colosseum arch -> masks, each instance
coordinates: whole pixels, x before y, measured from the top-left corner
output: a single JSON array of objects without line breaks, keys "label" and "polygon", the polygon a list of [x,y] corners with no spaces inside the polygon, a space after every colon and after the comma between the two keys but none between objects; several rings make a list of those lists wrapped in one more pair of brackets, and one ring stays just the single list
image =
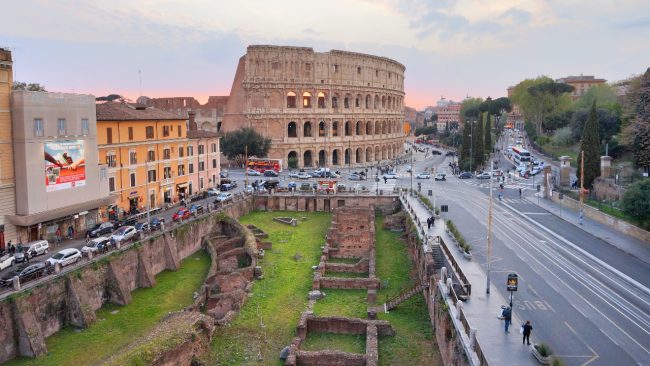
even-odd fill
[{"label": "colosseum arch", "polygon": [[384,109],[386,108],[386,97],[385,95],[381,97],[381,108]]},{"label": "colosseum arch", "polygon": [[388,145],[388,149],[389,159],[393,159],[394,157],[394,147],[392,145]]},{"label": "colosseum arch", "polygon": [[321,137],[325,137],[327,134],[327,125],[325,121],[320,121],[318,127],[318,136]]},{"label": "colosseum arch", "polygon": [[375,121],[375,129],[374,133],[375,135],[379,135],[381,132],[381,128],[380,121]]},{"label": "colosseum arch", "polygon": [[372,125],[372,121],[367,121],[366,124],[366,130],[365,134],[368,135],[372,135],[373,129]]},{"label": "colosseum arch", "polygon": [[382,145],[381,152],[382,160],[386,160],[387,158],[387,150],[386,145]]},{"label": "colosseum arch", "polygon": [[379,97],[380,96],[376,95],[374,97],[373,109],[378,109],[379,107]]},{"label": "colosseum arch", "polygon": [[363,151],[360,147],[356,149],[355,158],[355,163],[362,163],[363,161]]},{"label": "colosseum arch", "polygon": [[293,138],[298,137],[297,126],[296,122],[292,121],[288,123],[287,128],[287,137]]},{"label": "colosseum arch", "polygon": [[326,108],[326,94],[323,92],[318,92],[317,97],[317,107],[321,109]]},{"label": "colosseum arch", "polygon": [[334,93],[332,97],[332,101],[331,102],[332,108],[339,108],[339,100],[340,98],[338,93]]},{"label": "colosseum arch", "polygon": [[346,148],[344,151],[344,164],[346,165],[350,164],[350,156],[351,152],[349,148]]},{"label": "colosseum arch", "polygon": [[287,102],[287,108],[296,108],[296,93],[292,91],[289,91],[287,94],[286,98]]},{"label": "colosseum arch", "polygon": [[303,92],[302,97],[302,107],[305,108],[312,108],[312,96],[310,92]]},{"label": "colosseum arch", "polygon": [[332,165],[337,166],[341,165],[340,164],[340,149],[334,149],[332,152]]},{"label": "colosseum arch", "polygon": [[383,132],[381,132],[384,136],[387,132],[387,129],[386,124],[388,123],[384,120],[383,122],[382,120],[381,126],[382,124],[381,131]]},{"label": "colosseum arch", "polygon": [[379,146],[375,146],[374,149],[374,160],[376,161],[380,161],[381,159],[381,153],[380,148]]},{"label": "colosseum arch", "polygon": [[310,150],[306,150],[303,154],[303,166],[306,167],[311,167],[313,166],[313,162],[312,151]]},{"label": "colosseum arch", "polygon": [[355,99],[355,108],[359,108],[361,107],[362,99],[362,95],[358,93]]},{"label": "colosseum arch", "polygon": [[345,136],[352,136],[352,128],[351,123],[350,121],[346,121],[345,124],[345,129],[344,127],[345,132]]},{"label": "colosseum arch", "polygon": [[289,168],[298,168],[299,164],[299,160],[298,155],[296,151],[290,151],[287,155],[287,163]]},{"label": "colosseum arch", "polygon": [[325,150],[320,150],[318,154],[318,158],[317,162],[319,167],[323,167],[327,165],[327,155]]},{"label": "colosseum arch", "polygon": [[312,127],[311,122],[308,121],[304,123],[303,128],[303,137],[312,137]]},{"label": "colosseum arch", "polygon": [[374,160],[373,151],[372,147],[367,147],[366,150],[366,162],[371,162]]},{"label": "colosseum arch", "polygon": [[371,104],[372,98],[370,94],[366,95],[365,104],[365,109],[369,109],[371,108]]},{"label": "colosseum arch", "polygon": [[352,95],[348,93],[346,93],[344,99],[344,103],[343,105],[346,109],[351,107]]},{"label": "colosseum arch", "polygon": [[337,137],[339,136],[339,122],[337,121],[333,121],[332,124],[332,136]]},{"label": "colosseum arch", "polygon": [[356,135],[363,135],[363,122],[361,121],[357,121],[356,124]]}]

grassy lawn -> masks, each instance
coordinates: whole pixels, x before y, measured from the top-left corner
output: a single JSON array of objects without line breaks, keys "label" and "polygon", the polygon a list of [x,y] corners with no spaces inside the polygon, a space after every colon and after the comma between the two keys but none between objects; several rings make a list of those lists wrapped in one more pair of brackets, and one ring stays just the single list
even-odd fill
[{"label": "grassy lawn", "polygon": [[[278,357],[279,351],[290,343],[295,334],[295,329],[301,312],[306,309],[307,293],[311,288],[313,273],[311,266],[317,265],[320,258],[320,247],[325,244],[325,234],[331,222],[331,213],[290,212],[255,212],[239,219],[244,224],[254,224],[269,234],[269,239],[273,244],[273,250],[267,250],[261,263],[264,273],[264,279],[255,283],[253,295],[247,302],[241,312],[229,326],[219,328],[215,333],[210,352],[205,358],[209,365],[283,365]],[[307,217],[307,221],[300,221],[296,228],[271,220],[280,216]]]},{"label": "grassy lawn", "polygon": [[152,288],[138,289],[132,292],[132,303],[123,307],[111,304],[104,305],[97,313],[97,322],[88,329],[80,330],[66,328],[46,339],[48,355],[37,359],[18,358],[8,362],[5,365],[89,365],[94,364],[118,352],[132,341],[147,334],[167,313],[180,310],[193,302],[192,296],[204,280],[210,265],[210,259],[206,252],[200,251],[182,261],[181,267],[177,272],[165,271],[156,276],[156,286]]},{"label": "grassy lawn", "polygon": [[310,333],[305,341],[301,345],[301,350],[316,351],[329,349],[352,353],[364,354],[365,352],[366,339],[364,335],[334,334]]},{"label": "grassy lawn", "polygon": [[576,164],[578,155],[577,150],[577,146],[557,146],[550,144],[546,144],[542,146],[543,152],[550,155],[555,159],[559,159],[560,156],[567,156],[571,157],[572,164]]},{"label": "grassy lawn", "polygon": [[317,301],[314,307],[314,314],[320,316],[339,316],[363,318],[367,318],[367,290],[325,289],[324,290],[326,297]]}]

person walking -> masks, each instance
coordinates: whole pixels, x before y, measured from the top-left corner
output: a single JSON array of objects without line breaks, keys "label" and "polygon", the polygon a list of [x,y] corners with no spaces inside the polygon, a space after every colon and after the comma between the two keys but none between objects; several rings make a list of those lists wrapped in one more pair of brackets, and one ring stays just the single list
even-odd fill
[{"label": "person walking", "polygon": [[525,324],[524,326],[523,324],[523,338],[522,343],[529,345],[530,345],[530,341],[529,339],[531,332],[533,328],[530,321],[528,319]]},{"label": "person walking", "polygon": [[385,184],[387,184],[387,177],[383,177]]},{"label": "person walking", "polygon": [[430,229],[431,227],[431,218],[427,218],[427,228]]},{"label": "person walking", "polygon": [[518,189],[520,200],[522,197],[522,189],[520,188]]},{"label": "person walking", "polygon": [[511,323],[511,309],[512,308],[508,307],[503,311],[504,322],[505,328],[505,332],[509,332],[509,327]]},{"label": "person walking", "polygon": [[431,221],[431,226],[434,226],[435,224],[435,216],[432,216],[430,217]]}]

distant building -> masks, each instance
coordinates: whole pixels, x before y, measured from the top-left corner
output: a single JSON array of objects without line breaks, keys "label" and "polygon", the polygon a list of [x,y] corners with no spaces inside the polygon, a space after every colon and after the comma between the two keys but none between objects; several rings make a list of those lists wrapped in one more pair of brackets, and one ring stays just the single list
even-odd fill
[{"label": "distant building", "polygon": [[584,95],[591,87],[597,85],[606,83],[606,79],[597,79],[593,76],[585,76],[582,75],[578,76],[568,76],[564,78],[560,78],[555,81],[559,83],[564,83],[573,86],[574,90],[571,94],[571,99],[577,99]]},{"label": "distant building", "polygon": [[95,116],[95,97],[89,95],[23,91],[15,90],[12,94],[12,110],[16,192],[16,214],[8,217],[17,228],[23,242],[43,238],[53,241],[58,228],[65,237],[84,237],[86,229],[106,219],[105,208],[114,203],[115,197],[109,194],[107,166],[99,163],[97,144],[97,130]]},{"label": "distant building", "polygon": [[437,124],[437,131],[443,131],[452,123],[456,123],[460,124],[460,114],[461,104],[451,102],[443,106],[438,107],[437,113],[438,117]]},{"label": "distant building", "polygon": [[194,97],[172,97],[154,98],[142,97],[138,98],[138,103],[161,110],[167,111],[189,119],[189,111],[195,112],[195,119],[199,130],[216,132],[220,132],[224,114],[224,110],[228,100],[228,96],[210,96],[208,100],[205,104],[200,104]]},{"label": "distant building", "polygon": [[[507,128],[512,128],[520,130],[524,130],[524,122],[523,117],[521,113],[519,105],[513,103],[511,112],[507,114],[506,125]],[[515,86],[509,86],[507,92],[508,98],[512,99],[512,94],[514,91]]]}]

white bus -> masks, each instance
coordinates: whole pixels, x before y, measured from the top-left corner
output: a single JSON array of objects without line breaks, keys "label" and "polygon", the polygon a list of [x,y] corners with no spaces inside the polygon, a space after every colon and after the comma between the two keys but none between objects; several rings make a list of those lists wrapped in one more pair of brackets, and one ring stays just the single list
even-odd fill
[{"label": "white bus", "polygon": [[531,156],[530,152],[518,146],[516,146],[512,148],[513,161],[517,164],[524,163],[528,164],[531,160]]}]

